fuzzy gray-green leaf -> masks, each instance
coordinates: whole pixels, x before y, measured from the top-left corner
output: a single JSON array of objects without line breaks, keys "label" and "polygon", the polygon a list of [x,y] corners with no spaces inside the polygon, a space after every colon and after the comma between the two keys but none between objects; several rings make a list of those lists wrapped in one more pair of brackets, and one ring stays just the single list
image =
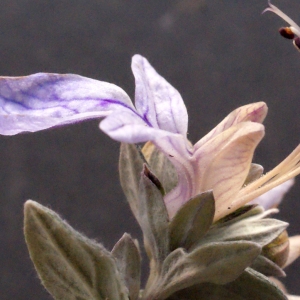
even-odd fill
[{"label": "fuzzy gray-green leaf", "polygon": [[286,276],[284,271],[276,264],[264,256],[263,255],[259,255],[254,261],[251,266],[251,268],[261,273],[266,276],[284,277]]},{"label": "fuzzy gray-green leaf", "polygon": [[220,241],[234,241],[241,240],[252,241],[264,246],[269,243],[277,237],[289,224],[275,219],[263,219],[249,218],[232,224],[228,226],[225,226],[212,228],[200,242],[199,245],[211,242]]},{"label": "fuzzy gray-green leaf", "polygon": [[117,242],[112,251],[113,256],[116,258],[117,265],[119,270],[122,275],[129,292],[129,297],[131,300],[135,300],[138,298],[140,287],[141,263],[141,259],[139,250],[136,245],[137,241],[134,241],[129,234],[125,233],[119,241]]},{"label": "fuzzy gray-green leaf", "polygon": [[119,166],[120,180],[122,188],[132,211],[135,217],[138,218],[139,212],[138,214],[139,198],[139,186],[140,178],[143,167],[144,161],[141,155],[141,151],[138,151],[137,146],[133,144],[129,144],[121,143],[120,153]]},{"label": "fuzzy gray-green leaf", "polygon": [[147,297],[161,300],[166,298],[178,291],[203,282],[210,282],[218,284],[225,284],[236,279],[253,261],[260,253],[261,247],[255,243],[249,242],[227,242],[223,243],[213,243],[202,247],[195,250],[190,253],[186,253],[179,249],[174,251],[175,254],[171,253],[169,256],[173,258],[173,263],[171,258],[166,258],[167,266],[163,265],[162,269],[164,272],[146,293]]},{"label": "fuzzy gray-green leaf", "polygon": [[213,221],[215,210],[215,204],[213,195],[212,191],[208,191],[198,195],[194,197],[184,204],[179,210],[173,218],[170,224],[170,249],[173,250],[180,247],[187,249],[191,247],[205,235],[211,225]]},{"label": "fuzzy gray-green leaf", "polygon": [[187,257],[199,265],[201,263],[206,266],[205,272],[202,272],[201,276],[205,282],[206,281],[221,284],[225,284],[237,278],[242,273],[244,269],[250,265],[253,261],[261,252],[261,248],[257,243],[243,241],[214,243],[206,245],[191,252]]},{"label": "fuzzy gray-green leaf", "polygon": [[187,254],[187,252],[182,248],[177,248],[177,249],[170,253],[166,258],[163,263],[161,273],[164,276],[171,272],[172,269],[176,268],[176,266],[180,264],[185,260],[186,260]]},{"label": "fuzzy gray-green leaf", "polygon": [[25,204],[25,214],[24,229],[26,242],[29,250],[30,256],[34,264],[42,283],[53,297],[58,300],[124,300],[128,299],[127,293],[127,289],[123,283],[114,259],[110,253],[102,246],[86,238],[76,231],[64,221],[54,212],[47,208],[33,201],[27,201]]},{"label": "fuzzy gray-green leaf", "polygon": [[287,299],[283,292],[267,277],[256,271],[248,267],[239,278],[235,281],[227,285],[228,289],[235,292],[239,292],[245,299],[254,300],[252,299],[261,300],[287,300]]},{"label": "fuzzy gray-green leaf", "polygon": [[164,201],[161,191],[157,187],[147,176],[148,172],[143,172],[140,182],[139,191],[140,204],[139,207],[139,222],[143,232],[146,250],[147,254],[157,262],[161,263],[169,253],[169,234],[168,223],[169,223],[167,210]]},{"label": "fuzzy gray-green leaf", "polygon": [[271,281],[266,277],[248,267],[237,279],[225,285],[221,285],[210,283],[204,283],[193,286],[193,287],[182,290],[171,296],[168,300],[198,300],[202,299],[217,300],[287,300],[287,298],[281,290]]}]

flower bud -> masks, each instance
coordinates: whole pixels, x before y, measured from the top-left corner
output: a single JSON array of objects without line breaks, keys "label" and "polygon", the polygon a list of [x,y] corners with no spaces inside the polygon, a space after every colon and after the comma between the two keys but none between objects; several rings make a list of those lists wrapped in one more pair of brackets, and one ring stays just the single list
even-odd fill
[{"label": "flower bud", "polygon": [[262,255],[263,255],[281,267],[284,265],[288,257],[289,251],[289,241],[287,231],[285,230],[276,238],[270,243],[263,247],[262,251]]}]

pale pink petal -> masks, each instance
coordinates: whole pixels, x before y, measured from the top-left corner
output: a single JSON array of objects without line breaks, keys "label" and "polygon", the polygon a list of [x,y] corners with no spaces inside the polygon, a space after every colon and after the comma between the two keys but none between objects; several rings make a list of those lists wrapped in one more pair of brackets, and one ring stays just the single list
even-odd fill
[{"label": "pale pink petal", "polygon": [[300,300],[300,296],[292,295],[287,295],[288,300]]},{"label": "pale pink petal", "polygon": [[195,151],[198,149],[208,141],[220,133],[237,124],[243,122],[251,121],[252,122],[262,123],[266,116],[268,110],[267,105],[263,102],[258,102],[256,103],[250,104],[240,107],[233,111],[222,121],[212,130],[199,141],[195,145]]},{"label": "pale pink petal", "polygon": [[216,203],[216,213],[215,218],[218,218],[229,213],[231,203],[238,192],[242,187],[249,172],[255,148],[264,136],[264,127],[262,124],[249,122],[242,122],[228,129],[211,140],[198,150],[198,155],[197,159],[205,161],[205,156],[209,157],[208,161],[200,164],[201,178],[199,185],[200,190],[203,191],[212,189],[213,191]]}]

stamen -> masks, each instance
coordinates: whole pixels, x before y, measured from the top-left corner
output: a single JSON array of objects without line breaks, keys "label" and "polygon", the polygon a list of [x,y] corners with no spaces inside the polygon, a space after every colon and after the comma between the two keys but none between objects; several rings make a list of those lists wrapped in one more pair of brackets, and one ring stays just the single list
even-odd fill
[{"label": "stamen", "polygon": [[[300,174],[300,144],[296,148],[288,157],[272,170],[263,176],[248,185],[240,190],[236,199],[232,202],[231,206],[233,210],[234,210],[244,205],[275,187]],[[221,215],[217,218],[222,217]]]},{"label": "stamen", "polygon": [[291,26],[290,28],[293,33],[298,36],[300,36],[300,27],[289,17],[279,9],[276,6],[272,5],[270,1],[268,1],[268,3],[270,7],[265,9],[263,12],[264,13],[268,11],[270,11],[276,14],[284,20]]}]

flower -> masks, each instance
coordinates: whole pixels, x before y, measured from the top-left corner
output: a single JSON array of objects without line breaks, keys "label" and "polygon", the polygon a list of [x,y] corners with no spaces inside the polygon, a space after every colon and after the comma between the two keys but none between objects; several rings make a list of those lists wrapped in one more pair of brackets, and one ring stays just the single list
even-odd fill
[{"label": "flower", "polygon": [[129,143],[137,143],[151,141],[170,159],[178,172],[178,185],[164,197],[169,216],[173,217],[181,205],[197,194],[212,189],[214,194],[216,205],[215,221],[298,174],[300,170],[298,163],[300,148],[298,147],[289,157],[273,170],[264,176],[244,186],[250,169],[254,151],[264,135],[264,127],[262,123],[267,113],[267,105],[262,102],[245,105],[235,110],[210,132],[193,146],[187,138],[188,115],[183,101],[178,91],[159,75],[144,57],[136,54],[132,60],[132,69],[135,79],[136,85],[134,106],[125,91],[115,85],[71,74],[66,75],[41,73],[24,77],[0,77],[0,134],[11,135],[26,131],[35,131],[92,118],[104,117],[99,127],[114,140]]},{"label": "flower", "polygon": [[268,0],[269,7],[264,10],[263,13],[268,11],[272,12],[276,14],[288,23],[289,23],[290,27],[283,27],[279,29],[279,33],[284,37],[288,39],[292,39],[293,43],[296,48],[296,49],[300,51],[300,27],[289,17],[279,9],[270,2],[272,1]]}]

